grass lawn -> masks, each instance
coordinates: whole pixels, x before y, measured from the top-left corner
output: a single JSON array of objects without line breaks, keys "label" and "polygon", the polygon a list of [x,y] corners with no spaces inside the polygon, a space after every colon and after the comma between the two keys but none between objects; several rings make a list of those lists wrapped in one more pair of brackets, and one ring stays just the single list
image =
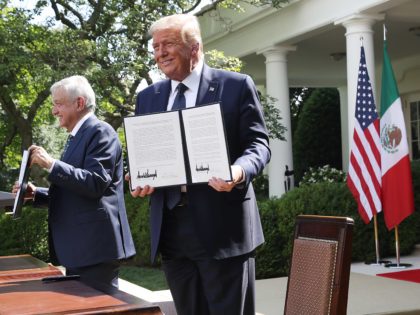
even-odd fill
[{"label": "grass lawn", "polygon": [[135,284],[152,291],[164,290],[168,289],[165,277],[163,271],[157,268],[140,267],[132,266],[121,266],[120,273],[119,277],[125,280]]}]

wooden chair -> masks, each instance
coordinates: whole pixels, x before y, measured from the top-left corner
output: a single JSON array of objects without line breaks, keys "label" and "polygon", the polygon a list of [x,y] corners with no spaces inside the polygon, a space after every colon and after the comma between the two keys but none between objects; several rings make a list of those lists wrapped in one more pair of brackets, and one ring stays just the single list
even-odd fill
[{"label": "wooden chair", "polygon": [[349,281],[351,258],[352,234],[354,222],[352,218],[306,215],[299,215],[296,220],[296,224],[293,245],[292,255],[288,281],[284,313],[286,315],[345,315],[347,311],[347,305]]}]

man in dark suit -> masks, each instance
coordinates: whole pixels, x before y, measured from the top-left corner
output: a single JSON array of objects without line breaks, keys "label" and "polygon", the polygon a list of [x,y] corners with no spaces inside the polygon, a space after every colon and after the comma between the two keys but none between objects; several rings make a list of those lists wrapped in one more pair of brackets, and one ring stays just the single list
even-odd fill
[{"label": "man in dark suit", "polygon": [[270,158],[267,133],[262,110],[253,81],[247,75],[213,69],[204,64],[202,41],[197,17],[186,15],[174,15],[161,19],[153,24],[150,31],[153,41],[154,57],[160,69],[169,78],[152,85],[140,92],[137,99],[136,115],[171,110],[178,93],[177,85],[181,83],[186,87],[184,94],[186,107],[197,106],[220,101],[223,114],[230,157],[233,181],[228,182],[218,178],[211,178],[208,183],[175,188],[181,194],[177,205],[172,208],[171,203],[173,188],[137,187],[132,193],[133,197],[151,196],[151,222],[152,260],[160,250],[163,267],[179,315],[193,315],[220,314],[237,315],[242,314],[255,315],[254,283],[255,279],[254,249],[264,241],[263,233],[251,180],[264,169]]},{"label": "man in dark suit", "polygon": [[94,115],[95,103],[95,94],[88,81],[83,76],[72,76],[55,83],[51,88],[53,106],[52,113],[59,119],[60,127],[67,129],[70,141],[68,142],[60,160],[53,159],[42,147],[34,145],[30,146],[30,165],[37,164],[49,172],[48,179],[51,184],[49,188],[36,187],[32,184],[28,185],[28,194],[34,198],[34,207],[47,205],[49,209],[50,255],[66,268],[67,275],[78,274],[81,280],[98,289],[105,291],[118,286],[118,273],[121,260],[135,255],[135,250],[126,214],[123,189],[123,173],[122,150],[117,134],[109,124],[101,121]]}]

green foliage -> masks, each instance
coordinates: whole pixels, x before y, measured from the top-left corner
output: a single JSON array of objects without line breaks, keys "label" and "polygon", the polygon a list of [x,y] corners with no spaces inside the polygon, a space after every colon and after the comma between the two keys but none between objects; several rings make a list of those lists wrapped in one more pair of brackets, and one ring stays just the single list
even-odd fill
[{"label": "green foliage", "polygon": [[66,30],[52,30],[45,26],[34,24],[31,19],[35,16],[29,10],[9,8],[0,11],[0,105],[0,115],[4,123],[0,128],[0,163],[7,179],[12,178],[13,174],[13,169],[18,167],[22,151],[27,148],[33,143],[41,144],[53,154],[58,151],[56,143],[60,138],[56,132],[52,132],[50,127],[55,120],[51,114],[51,107],[49,103],[49,88],[53,82],[65,75],[72,74],[88,67],[89,62],[85,56],[91,49],[86,41],[77,40],[75,34]]},{"label": "green foliage", "polygon": [[[48,129],[56,119],[51,114],[49,95],[49,88],[56,81],[70,75],[77,74],[85,75],[92,84],[97,95],[98,111],[99,116],[104,117],[116,129],[121,125],[123,117],[133,112],[135,95],[141,80],[152,81],[148,74],[153,65],[152,57],[148,49],[149,41],[147,31],[151,23],[161,16],[183,11],[187,11],[196,5],[198,1],[145,1],[137,2],[110,0],[97,4],[88,0],[72,1],[65,1],[46,0],[36,1],[35,10],[16,8],[21,3],[2,0],[0,6],[0,119],[5,123],[0,125],[0,168],[11,169],[17,167],[21,151],[33,143],[44,144],[54,156],[58,150],[54,143],[59,143],[61,138],[54,139],[45,135],[43,128]],[[46,17],[45,21],[41,21],[40,16]],[[54,10],[44,11],[50,6]],[[5,172],[7,177],[13,176]]]},{"label": "green foliage", "polygon": [[328,164],[335,168],[342,169],[341,146],[340,105],[338,91],[335,89],[318,89],[311,93],[300,114],[297,128],[293,135],[294,148],[293,152],[294,158],[295,181],[298,183],[306,170],[310,167],[316,167]]},{"label": "green foliage", "polygon": [[[150,250],[151,251],[150,235],[149,212],[149,198],[133,198],[128,192],[125,196],[125,201],[127,213],[128,218],[132,234],[136,249],[136,255],[133,260],[132,263],[136,265],[145,266],[151,266]],[[156,263],[159,264],[159,261]]]},{"label": "green foliage", "polygon": [[1,177],[0,184],[0,191],[11,191],[12,187],[14,183],[18,178],[19,174],[19,170],[20,169],[17,168],[13,169],[0,169],[0,179]]},{"label": "green foliage", "polygon": [[281,140],[285,141],[284,133],[288,129],[281,124],[281,120],[282,120],[280,111],[275,105],[278,99],[268,96],[260,96],[262,106],[263,106],[264,115],[266,126],[268,130],[270,138],[273,139]]},{"label": "green foliage", "polygon": [[300,185],[317,183],[322,182],[345,182],[346,180],[347,174],[341,170],[338,170],[328,165],[324,165],[324,166],[316,168],[309,167],[309,170],[305,172],[301,181],[300,180]]},{"label": "green foliage", "polygon": [[230,71],[239,72],[240,72],[243,66],[243,62],[238,58],[229,56],[224,56],[226,55],[222,52],[217,50],[212,50],[205,52],[206,63],[210,66],[217,69],[222,69]]},{"label": "green foliage", "polygon": [[250,0],[249,3],[253,5],[259,6],[264,5],[270,5],[274,7],[275,8],[280,8],[284,6],[286,4],[290,2],[290,0]]},{"label": "green foliage", "polygon": [[268,175],[262,173],[258,175],[253,179],[253,186],[257,199],[257,200],[261,200],[266,199],[269,197],[269,186]]},{"label": "green foliage", "polygon": [[290,0],[246,0],[248,1],[240,0],[223,0],[221,1],[213,0],[219,7],[232,9],[237,11],[240,12],[244,11],[243,5],[245,4],[249,4],[255,6],[267,6],[269,5],[275,8],[280,8],[284,6],[286,4],[290,2]]},{"label": "green foliage", "polygon": [[[265,200],[259,202],[260,212],[266,239],[266,243],[258,249],[256,262],[257,270],[257,278],[261,278],[287,275],[289,269],[296,215],[303,214],[341,216],[353,218],[355,223],[353,232],[352,261],[376,260],[373,222],[366,224],[362,221],[357,211],[356,203],[345,183],[338,183],[322,182],[303,186],[290,191],[279,199]],[[400,248],[400,255],[409,254],[413,249],[417,241],[416,237],[419,221],[419,215],[412,215],[402,222],[399,228]],[[395,245],[394,232],[387,230],[383,220],[383,214],[378,214],[378,225],[380,252],[381,257],[395,257]]]},{"label": "green foliage", "polygon": [[[343,216],[353,218],[355,222],[353,232],[352,261],[372,261],[376,259],[373,222],[366,224],[362,221],[357,211],[357,205],[345,183],[324,181],[311,184],[306,184],[294,189],[278,199],[270,199],[263,197],[259,197],[258,203],[266,242],[256,250],[256,267],[257,279],[284,276],[288,274],[296,215],[303,214]],[[7,255],[28,253],[48,262],[47,231],[47,211],[25,206],[22,217],[18,220],[12,220],[9,215],[0,215],[0,255]],[[128,217],[137,253],[135,258],[127,261],[126,266],[150,266],[150,237],[148,199],[134,198],[127,192],[125,199]],[[418,231],[420,227],[420,161],[413,161],[412,168],[416,211],[399,225],[400,254],[405,255],[411,252],[415,244],[419,243]],[[379,235],[380,258],[395,257],[395,240],[394,231],[388,231],[384,223],[382,212],[377,217],[377,223]],[[136,277],[130,267],[122,275],[131,281]],[[160,272],[156,270],[158,279]],[[149,280],[154,282],[159,280]]]},{"label": "green foliage", "polygon": [[44,261],[49,261],[48,244],[48,235],[47,214],[46,210],[35,209],[29,206],[24,206],[21,218],[13,220],[11,216],[7,214],[0,214],[0,239],[2,240],[0,243],[0,256],[7,255],[26,254],[30,254]]},{"label": "green foliage", "polygon": [[[70,75],[77,74],[85,75],[92,84],[97,96],[98,109],[97,114],[117,129],[122,125],[122,118],[133,113],[137,91],[142,80],[151,83],[150,70],[156,69],[149,47],[148,30],[151,24],[160,17],[178,12],[189,12],[198,6],[200,0],[163,1],[149,0],[140,2],[111,0],[98,3],[86,0],[74,1],[38,0],[34,9],[24,9],[12,7],[18,4],[3,0],[0,4],[0,119],[5,122],[0,127],[0,166],[8,170],[17,167],[22,150],[34,143],[43,145],[49,153],[56,156],[61,148],[62,142],[61,133],[56,138],[51,137],[54,119],[51,114],[49,95],[49,88],[56,81]],[[263,98],[262,101],[271,138],[281,139],[284,130],[280,123],[280,115],[269,98]],[[237,58],[225,57],[220,52],[212,51],[207,54],[210,63],[214,62],[213,66],[239,72],[242,63]],[[35,181],[43,182],[43,174],[35,171]],[[234,6],[241,1],[230,1]],[[14,176],[5,172],[8,179]],[[228,1],[222,1],[229,5]]]},{"label": "green foliage", "polygon": [[264,199],[258,203],[261,219],[262,226],[264,231],[265,243],[256,250],[256,275],[258,279],[271,278],[279,275],[279,271],[283,269],[284,260],[283,259],[284,255],[283,250],[287,245],[279,232],[279,227],[287,222],[280,222],[279,210],[279,203],[277,199]]},{"label": "green foliage", "polygon": [[289,90],[290,103],[291,121],[292,133],[294,133],[297,127],[298,122],[304,105],[311,94],[315,89],[311,88],[296,88],[291,87]]}]

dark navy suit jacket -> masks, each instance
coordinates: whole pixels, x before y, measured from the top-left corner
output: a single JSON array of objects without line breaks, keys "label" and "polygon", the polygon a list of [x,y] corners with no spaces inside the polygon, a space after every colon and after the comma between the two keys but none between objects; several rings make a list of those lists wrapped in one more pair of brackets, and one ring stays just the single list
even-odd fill
[{"label": "dark navy suit jacket", "polygon": [[[204,105],[220,101],[223,115],[231,163],[240,165],[244,169],[246,181],[242,184],[242,188],[235,187],[231,192],[218,192],[206,184],[190,185],[187,188],[189,207],[194,210],[194,218],[197,234],[209,255],[218,259],[236,256],[251,252],[264,241],[263,233],[253,187],[251,181],[257,174],[261,172],[270,159],[270,150],[268,144],[268,136],[263,117],[263,113],[253,81],[250,77],[242,74],[213,69],[204,65],[199,87],[196,106]],[[136,114],[141,114],[166,111],[171,88],[170,80],[164,80],[150,86],[140,92],[137,99]],[[151,252],[153,261],[158,249],[164,204],[164,188],[158,188],[151,196]]]},{"label": "dark navy suit jacket", "polygon": [[91,115],[83,124],[70,144],[61,161],[57,160],[48,178],[51,184],[49,188],[37,188],[34,205],[49,205],[49,219],[50,236],[53,242],[55,253],[59,263],[66,267],[76,268],[114,260],[127,258],[136,254],[127,218],[124,200],[123,179],[122,148],[117,135],[111,126]]}]

